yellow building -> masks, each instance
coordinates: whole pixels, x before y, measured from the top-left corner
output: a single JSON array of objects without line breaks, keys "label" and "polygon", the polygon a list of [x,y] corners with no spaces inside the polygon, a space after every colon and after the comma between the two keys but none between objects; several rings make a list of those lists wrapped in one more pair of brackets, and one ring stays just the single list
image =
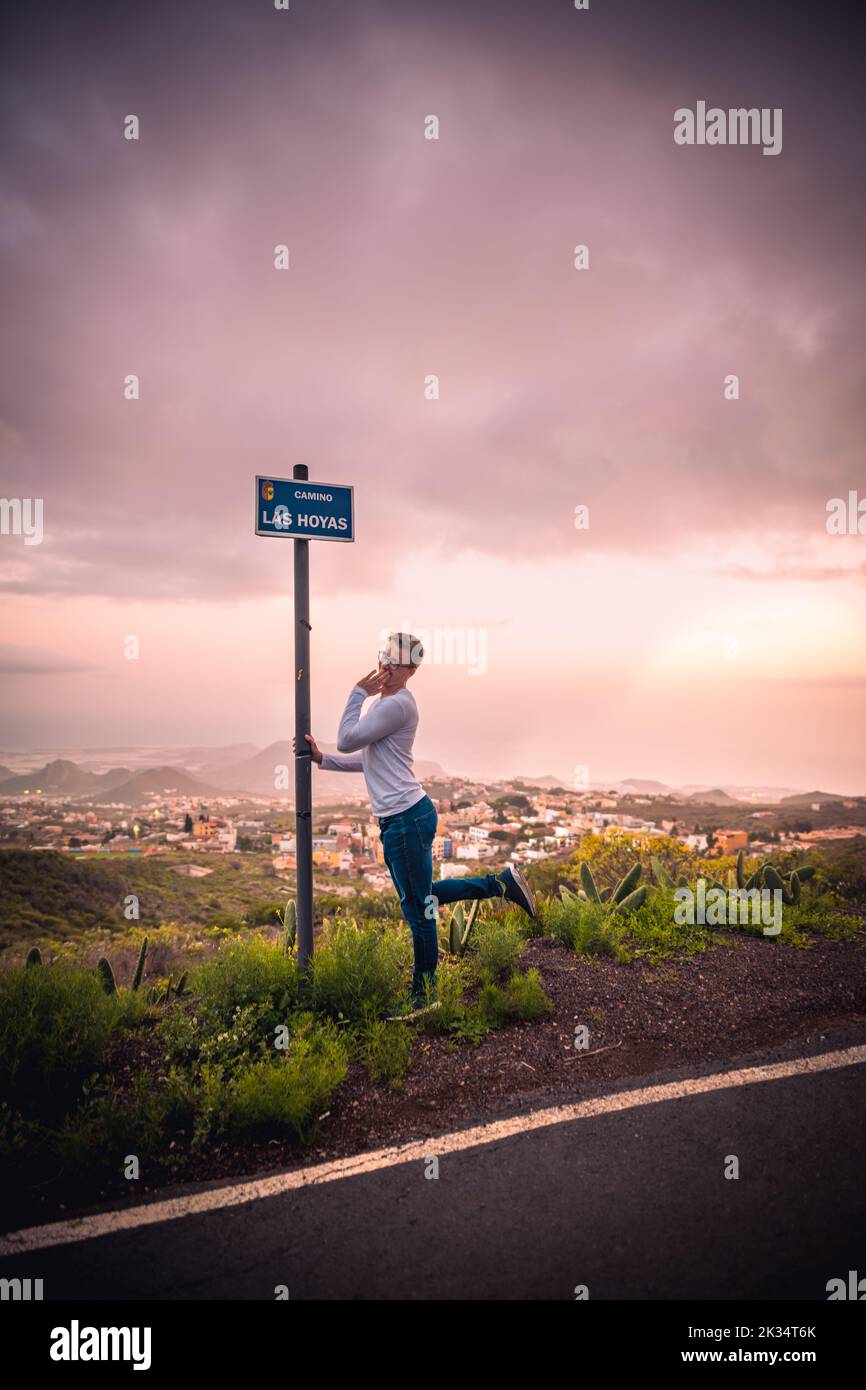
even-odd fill
[{"label": "yellow building", "polygon": [[314,864],[336,870],[339,869],[341,856],[338,850],[335,849],[331,850],[314,850],[312,856]]},{"label": "yellow building", "polygon": [[725,830],[719,829],[714,832],[714,845],[719,848],[723,854],[735,853],[741,849],[745,851],[748,847],[748,833],[743,830]]}]

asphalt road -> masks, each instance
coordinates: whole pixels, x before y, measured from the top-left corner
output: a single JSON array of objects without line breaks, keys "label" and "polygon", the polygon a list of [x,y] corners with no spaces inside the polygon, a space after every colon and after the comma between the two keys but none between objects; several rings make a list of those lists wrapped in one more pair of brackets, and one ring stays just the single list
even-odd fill
[{"label": "asphalt road", "polygon": [[[45,1299],[274,1299],[276,1286],[286,1285],[291,1299],[574,1299],[576,1285],[587,1285],[590,1299],[826,1299],[826,1282],[855,1268],[866,1276],[866,1064],[680,1098],[552,1126],[440,1157],[438,1179],[425,1177],[425,1162],[410,1162],[218,1210],[2,1259],[0,1275],[43,1278]],[[723,1176],[728,1154],[740,1160],[737,1181]]]}]

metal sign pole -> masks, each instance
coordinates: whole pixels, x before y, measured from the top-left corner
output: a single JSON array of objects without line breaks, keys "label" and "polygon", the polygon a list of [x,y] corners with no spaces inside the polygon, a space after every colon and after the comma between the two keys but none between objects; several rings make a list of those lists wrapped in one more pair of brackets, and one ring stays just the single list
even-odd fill
[{"label": "metal sign pole", "polygon": [[[295,538],[294,543],[294,581],[295,749],[295,790],[298,965],[301,974],[308,968],[313,952],[313,906],[311,752],[305,736],[311,729],[309,585],[309,540]],[[293,465],[293,479],[309,479],[307,465]]]},{"label": "metal sign pole", "polygon": [[309,585],[309,540],[355,542],[353,486],[310,481],[306,465],[293,465],[293,480],[256,475],[255,535],[292,538],[294,546],[295,792],[298,963],[301,972],[307,971],[313,955],[313,902],[311,752],[305,736],[311,729]]}]

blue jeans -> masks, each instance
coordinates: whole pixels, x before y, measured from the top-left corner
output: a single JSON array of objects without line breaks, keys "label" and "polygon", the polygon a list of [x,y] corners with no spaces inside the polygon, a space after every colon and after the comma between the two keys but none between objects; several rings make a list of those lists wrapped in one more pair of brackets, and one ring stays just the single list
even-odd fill
[{"label": "blue jeans", "polygon": [[432,843],[437,831],[438,816],[430,797],[425,795],[405,812],[378,819],[385,860],[399,897],[402,913],[412,932],[414,951],[412,994],[417,998],[424,997],[427,985],[434,991],[439,949],[437,922],[437,906],[462,900],[485,899],[504,896],[504,886],[495,874],[472,878],[463,877],[432,881]]}]

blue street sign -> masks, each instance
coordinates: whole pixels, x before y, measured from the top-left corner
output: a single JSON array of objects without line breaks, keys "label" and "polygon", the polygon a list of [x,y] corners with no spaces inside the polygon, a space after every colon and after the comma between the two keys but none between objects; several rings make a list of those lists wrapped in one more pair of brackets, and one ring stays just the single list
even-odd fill
[{"label": "blue street sign", "polygon": [[282,479],[256,476],[256,521],[255,530],[257,535],[338,541],[354,541],[353,487],[315,482],[311,480]]}]

